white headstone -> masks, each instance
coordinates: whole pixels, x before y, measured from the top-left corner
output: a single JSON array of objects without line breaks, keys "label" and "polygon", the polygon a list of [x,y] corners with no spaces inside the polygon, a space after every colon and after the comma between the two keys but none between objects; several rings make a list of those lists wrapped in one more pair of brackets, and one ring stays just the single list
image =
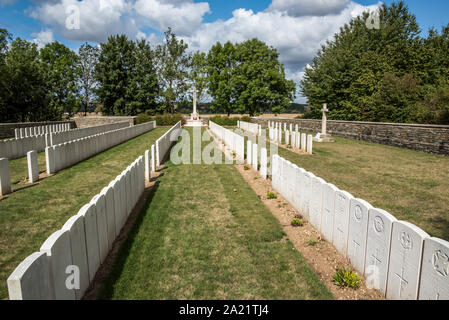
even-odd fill
[{"label": "white headstone", "polygon": [[323,202],[321,222],[321,232],[323,236],[328,242],[332,243],[333,239],[334,216],[335,214],[335,196],[338,188],[332,184],[326,183],[323,187]]},{"label": "white headstone", "polygon": [[321,221],[323,197],[323,186],[327,183],[321,178],[317,177],[313,177],[311,185],[310,203],[309,218],[311,223],[319,232],[321,229]]},{"label": "white headstone", "polygon": [[247,163],[248,165],[252,165],[252,154],[253,150],[252,148],[252,144],[251,140],[248,139],[247,142],[247,155],[246,153],[247,157]]},{"label": "white headstone", "polygon": [[449,300],[449,242],[441,239],[432,237],[424,240],[424,247],[421,271],[419,294],[419,300]]},{"label": "white headstone", "polygon": [[385,295],[386,291],[387,278],[389,259],[392,225],[396,218],[384,210],[374,208],[369,210],[368,230],[365,260],[365,274],[367,287],[371,289],[377,289]]},{"label": "white headstone", "polygon": [[71,251],[72,263],[79,268],[79,277],[80,283],[79,289],[75,289],[75,295],[77,300],[80,300],[83,296],[88,287],[90,282],[89,275],[89,270],[87,257],[86,238],[85,230],[84,225],[84,217],[81,215],[75,215],[68,219],[64,225],[61,230],[68,231],[70,237]]},{"label": "white headstone", "polygon": [[147,150],[145,152],[145,180],[148,182],[150,182],[150,152],[151,151]]},{"label": "white headstone", "polygon": [[264,180],[265,179],[267,178],[267,149],[265,148],[261,148],[261,155],[260,164],[261,162],[260,174]]},{"label": "white headstone", "polygon": [[338,190],[335,195],[335,207],[333,235],[333,244],[338,251],[343,255],[346,256],[347,252],[348,237],[349,223],[350,207],[350,203],[353,198],[353,196],[346,191]]},{"label": "white headstone", "polygon": [[28,174],[29,180],[32,184],[33,183],[39,180],[39,170],[38,165],[37,152],[35,150],[27,152],[27,156]]},{"label": "white headstone", "polygon": [[102,189],[101,194],[104,195],[105,199],[105,208],[107,224],[107,229],[108,247],[109,251],[111,249],[116,237],[115,214],[115,213],[114,190],[109,186]]},{"label": "white headstone", "polygon": [[310,133],[308,136],[307,134],[307,152],[308,154],[312,154],[313,144],[313,137]]},{"label": "white headstone", "polygon": [[313,177],[315,177],[313,173],[305,171],[303,175],[303,180],[304,190],[303,194],[304,196],[302,200],[302,209],[301,211],[304,216],[310,221],[310,207],[311,199],[312,185],[312,181]]},{"label": "white headstone", "polygon": [[66,285],[66,281],[69,275],[66,272],[68,267],[73,265],[72,261],[70,239],[69,231],[59,230],[51,235],[41,246],[40,251],[46,253],[49,260],[50,272],[50,283],[54,291],[54,298],[57,300],[75,300],[75,293],[73,289],[68,289]]},{"label": "white headstone", "polygon": [[45,252],[35,252],[23,260],[16,268],[7,279],[8,291],[10,300],[51,300],[53,296],[50,280],[50,269],[47,257]]},{"label": "white headstone", "polygon": [[361,199],[352,199],[350,203],[350,216],[349,223],[348,246],[347,255],[355,269],[363,274],[365,270],[365,261],[366,245],[369,210],[373,208],[369,203]]},{"label": "white headstone", "polygon": [[100,262],[102,263],[106,258],[109,251],[108,235],[107,228],[106,208],[105,199],[104,195],[98,194],[92,198],[91,203],[95,206],[97,221],[97,229],[99,244]]},{"label": "white headstone", "polygon": [[255,142],[252,146],[253,147],[252,162],[254,170],[258,171],[258,146]]},{"label": "white headstone", "polygon": [[156,170],[155,153],[155,147],[153,144],[151,147],[151,171],[155,172]]},{"label": "white headstone", "polygon": [[10,171],[9,166],[9,162],[7,158],[0,158],[0,196],[4,196],[12,192],[11,187]]},{"label": "white headstone", "polygon": [[83,206],[77,214],[84,216],[84,223],[86,239],[86,243],[88,262],[89,272],[89,276],[90,282],[92,282],[98,269],[100,265],[100,258],[97,225],[96,213],[95,206],[90,203]]},{"label": "white headstone", "polygon": [[301,150],[306,151],[306,135],[307,134],[303,133],[301,135]]},{"label": "white headstone", "polygon": [[386,298],[394,300],[416,300],[418,296],[418,289],[422,255],[423,243],[424,239],[428,238],[428,234],[411,223],[402,221],[394,221],[391,241],[390,258],[387,285],[387,291]]}]

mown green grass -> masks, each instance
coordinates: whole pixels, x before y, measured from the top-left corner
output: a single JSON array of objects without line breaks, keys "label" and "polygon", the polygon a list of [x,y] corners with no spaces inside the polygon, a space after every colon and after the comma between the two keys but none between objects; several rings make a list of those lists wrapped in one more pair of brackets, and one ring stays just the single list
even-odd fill
[{"label": "mown green grass", "polygon": [[279,147],[279,155],[305,169],[359,198],[366,200],[374,206],[388,211],[398,219],[410,221],[432,235],[449,241],[449,157],[437,155],[391,146],[337,137],[334,143],[323,143],[313,142],[313,155],[301,155],[284,148]]},{"label": "mown green grass", "polygon": [[121,251],[109,278],[104,284],[99,298],[104,299],[333,299],[332,295],[285,236],[280,224],[260,200],[233,165],[174,165],[169,162],[158,181]]},{"label": "mown green grass", "polygon": [[[0,201],[0,271],[0,299],[8,298],[6,279],[19,263],[30,254],[39,250],[41,245],[51,233],[61,228],[67,219],[71,216],[77,214],[78,210],[105,187],[133,161],[147,150],[163,133],[167,131],[169,127],[161,127],[119,145],[62,171],[27,188],[20,189],[13,193],[7,198]],[[11,161],[11,170],[17,177],[24,169],[26,173],[26,158]],[[22,163],[25,159],[25,169]]]}]

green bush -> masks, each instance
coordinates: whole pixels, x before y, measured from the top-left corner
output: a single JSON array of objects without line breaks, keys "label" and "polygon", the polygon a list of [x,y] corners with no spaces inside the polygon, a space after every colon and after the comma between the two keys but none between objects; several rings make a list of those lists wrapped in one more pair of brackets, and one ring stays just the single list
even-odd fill
[{"label": "green bush", "polygon": [[302,220],[297,218],[294,218],[293,220],[292,218],[291,225],[295,227],[302,226],[304,225],[302,224],[304,224]]},{"label": "green bush", "polygon": [[177,122],[181,121],[184,125],[185,121],[182,114],[177,113],[173,114],[168,114],[168,113],[166,114],[151,116],[147,114],[139,114],[136,119],[136,124],[139,124],[152,121],[156,121],[157,126],[172,126],[176,124]]},{"label": "green bush", "polygon": [[210,118],[209,120],[212,121],[217,124],[223,126],[237,126],[237,121],[253,122],[251,118],[247,116],[240,117],[230,117],[217,115]]},{"label": "green bush", "polygon": [[236,126],[239,119],[238,117],[217,116],[214,116],[209,119],[209,120],[221,126]]},{"label": "green bush", "polygon": [[354,269],[351,265],[349,259],[342,259],[337,267],[336,272],[333,279],[335,284],[338,286],[356,289],[360,287],[360,280],[356,273],[355,274]]}]

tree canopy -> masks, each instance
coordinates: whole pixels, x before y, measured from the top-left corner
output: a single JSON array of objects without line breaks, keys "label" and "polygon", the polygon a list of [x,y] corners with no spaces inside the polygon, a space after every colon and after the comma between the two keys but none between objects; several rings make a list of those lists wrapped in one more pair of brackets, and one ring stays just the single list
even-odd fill
[{"label": "tree canopy", "polygon": [[301,91],[308,100],[311,110],[306,116],[317,118],[321,117],[321,107],[326,101],[329,105],[329,119],[371,121],[434,123],[449,123],[447,98],[449,94],[448,79],[448,47],[448,27],[443,27],[441,34],[434,30],[430,30],[428,38],[423,38],[415,17],[408,9],[404,2],[400,1],[389,6],[383,4],[379,11],[380,29],[369,29],[366,25],[368,13],[356,18],[341,28],[339,32],[319,50],[310,67],[306,68],[304,78],[301,82]]}]

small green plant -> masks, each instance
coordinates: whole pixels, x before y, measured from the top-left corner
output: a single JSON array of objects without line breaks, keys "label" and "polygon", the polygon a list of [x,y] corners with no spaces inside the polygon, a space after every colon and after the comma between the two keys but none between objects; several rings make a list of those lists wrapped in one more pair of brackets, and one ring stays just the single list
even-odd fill
[{"label": "small green plant", "polygon": [[308,246],[314,246],[318,244],[318,240],[314,239],[315,238],[312,238],[308,239],[306,243],[307,243]]},{"label": "small green plant", "polygon": [[291,225],[295,227],[303,226],[303,224],[304,224],[302,220],[297,218],[295,218],[291,221]]},{"label": "small green plant", "polygon": [[277,199],[277,198],[276,194],[272,192],[268,192],[267,195],[267,199]]},{"label": "small green plant", "polygon": [[248,165],[244,165],[244,170],[250,170],[250,166]]},{"label": "small green plant", "polygon": [[335,284],[338,286],[356,289],[360,287],[360,280],[350,262],[350,258],[346,259],[342,259],[340,260],[336,269],[336,272],[333,279]]}]

